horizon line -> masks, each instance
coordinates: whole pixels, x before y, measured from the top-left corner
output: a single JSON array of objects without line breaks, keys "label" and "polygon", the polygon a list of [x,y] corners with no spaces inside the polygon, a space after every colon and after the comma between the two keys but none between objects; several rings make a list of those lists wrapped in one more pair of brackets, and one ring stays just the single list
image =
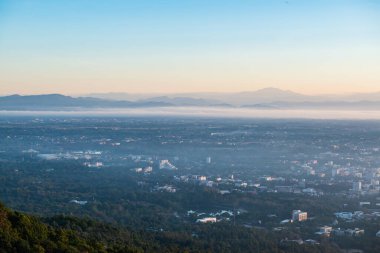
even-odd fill
[{"label": "horizon line", "polygon": [[340,96],[344,95],[367,94],[371,94],[380,93],[380,90],[374,91],[352,91],[340,93],[316,93],[312,94],[304,93],[289,89],[284,89],[273,87],[266,87],[262,88],[253,90],[229,91],[193,91],[189,92],[185,91],[181,92],[160,92],[156,91],[152,92],[139,92],[117,91],[91,92],[87,93],[69,93],[53,92],[31,93],[14,93],[0,94],[1,97],[16,95],[24,96],[45,95],[52,95],[57,94],[61,95],[78,97],[79,96],[86,96],[90,97],[92,95],[118,94],[141,95],[168,95],[205,94],[209,93],[224,94],[229,94],[248,93],[257,92],[267,90],[273,90],[285,92],[291,92],[299,95],[308,96]]}]

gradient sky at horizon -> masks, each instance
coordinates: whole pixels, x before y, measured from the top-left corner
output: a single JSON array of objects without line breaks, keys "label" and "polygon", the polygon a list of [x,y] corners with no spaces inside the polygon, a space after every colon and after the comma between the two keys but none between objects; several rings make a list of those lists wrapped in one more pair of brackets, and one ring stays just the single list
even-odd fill
[{"label": "gradient sky at horizon", "polygon": [[56,0],[52,1],[36,0],[0,0],[0,95],[17,93],[24,94],[52,93],[81,94],[98,92],[167,93],[212,91],[227,92],[254,90],[266,87],[276,87],[308,94],[366,92],[380,91],[380,0],[326,0],[314,1],[292,0],[229,1],[221,0],[140,0],[136,1],[108,0]]}]

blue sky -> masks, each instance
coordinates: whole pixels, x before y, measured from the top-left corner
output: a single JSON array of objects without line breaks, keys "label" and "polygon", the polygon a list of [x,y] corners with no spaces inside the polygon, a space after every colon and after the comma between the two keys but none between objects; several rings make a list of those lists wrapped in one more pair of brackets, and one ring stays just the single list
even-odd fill
[{"label": "blue sky", "polygon": [[162,92],[231,91],[254,90],[270,86],[312,94],[363,91],[380,91],[380,1],[371,0],[287,1],[231,1],[171,0],[167,1],[151,0],[122,1],[112,0],[103,1],[93,0],[56,0],[52,1],[0,0],[0,94],[20,93],[24,94],[57,92],[65,94],[95,92]]}]

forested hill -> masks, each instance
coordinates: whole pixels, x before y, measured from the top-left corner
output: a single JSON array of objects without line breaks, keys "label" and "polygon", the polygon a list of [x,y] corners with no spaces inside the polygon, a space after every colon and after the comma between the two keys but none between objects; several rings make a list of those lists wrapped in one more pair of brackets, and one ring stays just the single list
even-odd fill
[{"label": "forested hill", "polygon": [[43,223],[39,219],[35,217],[12,211],[0,204],[0,252],[72,252],[106,252],[104,245],[87,240],[76,232],[72,230],[54,228]]},{"label": "forested hill", "polygon": [[60,216],[51,218],[42,219],[10,210],[0,204],[0,252],[108,252],[259,252],[263,253],[278,252],[308,252],[312,253],[331,252],[336,252],[336,249],[328,245],[316,246],[279,247],[276,238],[267,233],[226,224],[208,225],[198,226],[192,234],[186,232],[167,232],[163,231],[153,232],[140,231],[133,232],[91,220]]}]

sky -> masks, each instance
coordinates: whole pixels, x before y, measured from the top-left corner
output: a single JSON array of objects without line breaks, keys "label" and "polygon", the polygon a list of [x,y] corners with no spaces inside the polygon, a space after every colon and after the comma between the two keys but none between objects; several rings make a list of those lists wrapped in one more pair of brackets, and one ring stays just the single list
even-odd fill
[{"label": "sky", "polygon": [[267,87],[273,87],[308,94],[367,92],[380,91],[380,0],[316,0],[312,1],[298,0],[228,0],[106,0],[0,0],[0,95],[53,93],[76,94],[111,92],[146,93],[213,92],[234,92],[255,90]]}]

